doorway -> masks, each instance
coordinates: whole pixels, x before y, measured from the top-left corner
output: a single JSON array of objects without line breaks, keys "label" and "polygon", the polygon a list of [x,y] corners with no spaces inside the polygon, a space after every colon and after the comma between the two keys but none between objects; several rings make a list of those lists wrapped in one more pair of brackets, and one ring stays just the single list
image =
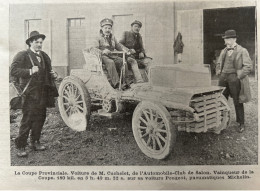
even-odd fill
[{"label": "doorway", "polygon": [[125,31],[129,31],[130,29],[131,24],[133,21],[133,14],[128,14],[124,15],[113,15],[112,17],[114,22],[113,29],[113,33],[117,40],[119,41],[122,36],[123,32]]},{"label": "doorway", "polygon": [[86,44],[85,43],[86,38],[85,31],[86,31],[85,24],[85,19],[83,18],[75,18],[71,19],[68,19],[68,51],[69,63],[69,73],[71,69],[82,69],[85,62],[84,57],[82,51],[85,47]]},{"label": "doorway", "polygon": [[[204,46],[204,64],[210,64],[213,69],[214,65],[213,63],[216,58],[219,54],[221,50],[225,47],[224,42],[222,38],[222,34],[227,30],[232,29],[236,30],[238,36],[237,43],[247,49],[249,53],[251,59],[253,63],[253,69],[252,74],[256,73],[255,72],[255,65],[256,53],[255,55],[256,47],[256,24],[255,7],[241,7],[237,8],[213,9],[207,9],[203,11],[203,16]],[[212,74],[214,75],[214,69]]]}]

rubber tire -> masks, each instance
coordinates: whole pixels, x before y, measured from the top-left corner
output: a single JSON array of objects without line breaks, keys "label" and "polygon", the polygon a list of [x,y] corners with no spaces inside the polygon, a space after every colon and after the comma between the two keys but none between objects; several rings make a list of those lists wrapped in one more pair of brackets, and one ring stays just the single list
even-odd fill
[{"label": "rubber tire", "polygon": [[227,124],[225,128],[226,129],[230,126],[231,122],[231,110],[228,104],[228,100],[226,99],[224,95],[222,95],[222,99],[224,99],[226,101],[229,112],[228,110],[229,115],[228,113],[229,117],[229,119]]},{"label": "rubber tire", "polygon": [[68,83],[71,83],[77,86],[77,87],[81,93],[81,96],[83,100],[84,98],[83,103],[84,103],[86,108],[86,112],[82,114],[84,114],[86,121],[86,130],[89,125],[89,121],[91,112],[91,98],[89,93],[85,85],[82,81],[82,80],[75,76],[66,76],[62,81],[59,87],[58,108],[59,107],[60,114],[62,118],[66,125],[70,127],[71,129],[75,129],[72,127],[71,126],[69,120],[63,105],[63,100],[62,96],[63,94],[63,90],[64,86]]},{"label": "rubber tire", "polygon": [[[163,159],[167,157],[172,151],[174,145],[176,141],[176,137],[177,131],[171,120],[171,116],[170,114],[165,107],[158,103],[155,103],[147,101],[143,101],[138,104],[133,114],[132,121],[132,128],[134,136],[138,146],[145,155],[151,158],[158,159]],[[167,142],[164,147],[162,151],[157,153],[152,151],[146,145],[140,136],[136,125],[138,121],[138,119],[143,110],[149,108],[150,108],[159,113],[162,117],[167,127],[167,134],[169,137]]]}]

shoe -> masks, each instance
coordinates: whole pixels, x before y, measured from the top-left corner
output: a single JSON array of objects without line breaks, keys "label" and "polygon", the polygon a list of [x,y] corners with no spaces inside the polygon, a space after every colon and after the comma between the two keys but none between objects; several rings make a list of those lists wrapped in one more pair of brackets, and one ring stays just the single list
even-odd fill
[{"label": "shoe", "polygon": [[126,80],[125,83],[129,85],[129,86],[135,82],[132,80]]},{"label": "shoe", "polygon": [[112,88],[117,89],[119,88],[119,83],[118,83]]},{"label": "shoe", "polygon": [[126,84],[123,84],[122,86],[122,90],[125,90],[130,88],[130,85]]},{"label": "shoe", "polygon": [[34,142],[36,143],[31,143],[30,148],[35,151],[42,151],[46,150],[46,147],[43,145],[39,143],[41,142]]},{"label": "shoe", "polygon": [[144,81],[143,80],[139,80],[135,83],[144,83]]},{"label": "shoe", "polygon": [[17,153],[16,153],[18,157],[27,157],[28,155],[28,154],[25,149],[26,148],[19,148],[21,149],[17,149]]},{"label": "shoe", "polygon": [[46,147],[45,146],[40,144],[41,143],[38,144],[37,142],[36,147],[37,152],[38,151],[42,151],[46,150]]},{"label": "shoe", "polygon": [[245,130],[245,125],[244,124],[240,124],[238,128],[238,132],[241,133]]}]

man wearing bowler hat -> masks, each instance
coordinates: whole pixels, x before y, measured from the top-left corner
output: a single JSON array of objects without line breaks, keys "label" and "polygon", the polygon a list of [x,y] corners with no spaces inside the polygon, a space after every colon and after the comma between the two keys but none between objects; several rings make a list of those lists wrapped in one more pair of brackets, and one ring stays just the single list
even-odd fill
[{"label": "man wearing bowler hat", "polygon": [[[140,68],[145,68],[146,72],[148,73],[150,65],[151,65],[152,59],[146,56],[146,54],[144,48],[142,37],[139,32],[142,26],[142,23],[139,21],[135,20],[135,21],[131,23],[131,29],[130,31],[126,31],[124,32],[120,41],[120,43],[127,47],[129,50],[131,54],[128,58],[127,61],[130,63],[135,63],[137,62]],[[140,78],[138,73],[136,72],[135,67],[134,69],[132,65],[132,69],[134,74],[137,79],[135,80],[137,80]],[[135,64],[130,64],[133,65]]]},{"label": "man wearing bowler hat", "polygon": [[23,157],[27,156],[26,147],[29,134],[30,132],[30,148],[34,150],[41,151],[45,150],[47,148],[40,143],[41,132],[46,118],[46,108],[55,106],[55,101],[54,97],[58,97],[58,92],[55,85],[54,80],[57,76],[52,70],[51,61],[49,57],[46,53],[42,51],[42,44],[46,36],[43,34],[41,34],[37,31],[32,31],[29,38],[26,40],[26,44],[30,47],[27,50],[21,51],[17,53],[12,62],[11,67],[11,76],[15,77],[15,79],[18,79],[18,84],[22,90],[26,87],[25,93],[25,97],[22,106],[22,112],[23,114],[19,130],[19,134],[15,140],[15,144],[17,149],[18,149],[17,154],[19,157]]},{"label": "man wearing bowler hat", "polygon": [[[115,50],[128,52],[128,50],[116,40],[115,36],[112,33],[113,20],[106,18],[102,20],[101,19],[100,26],[101,27],[99,36],[95,40],[93,47],[97,48],[99,49],[101,53],[102,61],[105,65],[108,72],[108,79],[110,83],[114,88],[118,88],[119,86],[119,80],[120,82],[119,76],[123,62],[122,58],[114,54],[110,54]],[[128,72],[128,68],[126,66],[125,68],[125,83],[127,83],[123,85],[123,88],[127,86],[129,86]]]},{"label": "man wearing bowler hat", "polygon": [[218,62],[217,60],[216,74],[219,75],[219,85],[226,87],[223,94],[228,100],[229,95],[233,98],[233,102],[235,107],[236,115],[236,120],[238,123],[238,131],[242,133],[245,129],[244,121],[244,107],[243,103],[249,102],[251,98],[250,89],[248,75],[252,69],[252,63],[247,50],[241,46],[236,43],[237,36],[235,30],[227,30],[222,38],[224,39],[226,47],[221,51]]}]

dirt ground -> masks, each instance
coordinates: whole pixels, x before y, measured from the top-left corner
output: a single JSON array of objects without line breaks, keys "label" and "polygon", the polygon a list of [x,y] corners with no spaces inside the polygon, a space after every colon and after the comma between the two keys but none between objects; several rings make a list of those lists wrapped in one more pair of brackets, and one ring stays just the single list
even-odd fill
[{"label": "dirt ground", "polygon": [[127,116],[114,119],[110,119],[94,115],[90,119],[91,124],[87,131],[81,132],[76,132],[67,127],[61,118],[57,107],[52,109],[48,109],[47,118],[43,129],[41,141],[46,145],[48,149],[42,152],[32,151],[28,150],[30,155],[26,158],[17,158],[14,143],[12,139],[17,136],[21,117],[21,111],[11,112],[11,128],[10,132],[11,150],[11,165],[18,166],[52,166],[93,165],[174,165],[248,165],[257,164],[258,158],[258,122],[257,118],[258,114],[257,105],[258,105],[257,96],[257,81],[250,77],[253,100],[245,105],[246,132],[240,133],[237,132],[235,119],[234,106],[231,99],[228,101],[232,111],[231,121],[231,126],[219,135],[211,133],[202,133],[198,134],[194,133],[178,132],[177,139],[173,152],[165,160],[157,160],[146,157],[137,146],[132,132],[131,123],[131,116]]}]

